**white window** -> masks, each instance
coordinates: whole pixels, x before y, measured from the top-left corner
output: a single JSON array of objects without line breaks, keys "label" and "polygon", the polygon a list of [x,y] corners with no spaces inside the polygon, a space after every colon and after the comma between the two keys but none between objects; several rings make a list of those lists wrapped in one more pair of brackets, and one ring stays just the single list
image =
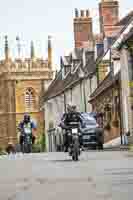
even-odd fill
[{"label": "white window", "polygon": [[35,93],[33,89],[31,88],[27,88],[25,94],[25,108],[27,112],[28,110],[28,112],[33,110],[35,107]]}]

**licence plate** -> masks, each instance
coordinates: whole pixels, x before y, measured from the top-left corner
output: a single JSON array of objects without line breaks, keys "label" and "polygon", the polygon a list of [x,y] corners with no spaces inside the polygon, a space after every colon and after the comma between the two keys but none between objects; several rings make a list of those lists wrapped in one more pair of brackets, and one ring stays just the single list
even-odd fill
[{"label": "licence plate", "polygon": [[78,133],[78,129],[76,128],[74,129],[72,129],[72,134],[77,134]]},{"label": "licence plate", "polygon": [[30,134],[31,133],[31,129],[29,128],[24,128],[24,132],[27,134]]}]

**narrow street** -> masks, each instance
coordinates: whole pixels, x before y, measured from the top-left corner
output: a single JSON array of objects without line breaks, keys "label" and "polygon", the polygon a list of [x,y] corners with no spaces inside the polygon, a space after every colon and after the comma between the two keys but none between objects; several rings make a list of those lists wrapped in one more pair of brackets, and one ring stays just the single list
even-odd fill
[{"label": "narrow street", "polygon": [[0,157],[0,200],[43,200],[41,199],[50,200],[89,200],[87,199],[95,200],[99,199],[100,200],[132,200],[133,190],[133,155],[132,153],[121,151],[123,152],[109,152],[86,152],[82,153],[81,157],[79,162],[75,162],[71,161],[67,154],[61,153],[47,153],[27,155],[23,155],[19,154],[14,156],[13,155]]}]

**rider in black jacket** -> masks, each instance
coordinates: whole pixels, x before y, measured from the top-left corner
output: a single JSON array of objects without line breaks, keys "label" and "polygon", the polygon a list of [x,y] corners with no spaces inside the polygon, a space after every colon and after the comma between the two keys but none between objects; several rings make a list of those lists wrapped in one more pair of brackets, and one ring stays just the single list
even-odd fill
[{"label": "rider in black jacket", "polygon": [[[65,149],[66,153],[68,151],[69,143],[67,132],[67,130],[69,126],[71,123],[72,122],[76,122],[80,124],[80,127],[83,127],[83,121],[81,116],[79,112],[76,111],[76,106],[74,105],[68,105],[67,108],[67,113],[64,113],[62,118],[61,121],[60,125],[62,129],[65,129],[65,136],[64,141],[65,139],[64,144]],[[82,134],[80,137],[80,145],[82,145]]]}]

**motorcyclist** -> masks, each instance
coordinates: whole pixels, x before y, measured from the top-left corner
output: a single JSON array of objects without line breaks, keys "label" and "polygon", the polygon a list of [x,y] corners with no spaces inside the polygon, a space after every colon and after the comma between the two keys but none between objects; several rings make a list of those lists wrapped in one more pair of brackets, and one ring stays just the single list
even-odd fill
[{"label": "motorcyclist", "polygon": [[[83,121],[81,116],[79,112],[77,112],[76,107],[76,105],[68,104],[67,107],[67,112],[63,114],[63,116],[61,120],[60,127],[63,129],[65,129],[64,142],[65,151],[66,153],[68,151],[69,143],[68,135],[67,132],[68,134],[67,129],[68,129],[71,122],[78,122],[80,125],[80,127],[83,127]],[[82,135],[80,135],[80,146],[82,146]]]},{"label": "motorcyclist", "polygon": [[19,142],[21,147],[21,151],[22,150],[22,146],[26,132],[26,131],[31,132],[32,145],[33,144],[35,143],[36,135],[35,137],[36,127],[33,121],[31,121],[30,116],[31,115],[25,114],[24,117],[23,121],[21,121],[18,127],[18,128],[20,132]]}]

